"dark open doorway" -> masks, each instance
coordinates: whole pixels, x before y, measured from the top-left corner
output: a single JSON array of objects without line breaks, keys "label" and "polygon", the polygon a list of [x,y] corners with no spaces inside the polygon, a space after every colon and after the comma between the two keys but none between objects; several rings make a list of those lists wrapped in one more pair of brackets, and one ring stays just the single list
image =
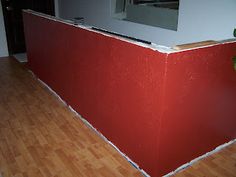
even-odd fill
[{"label": "dark open doorway", "polygon": [[9,53],[10,55],[18,53],[21,53],[26,51],[24,35],[23,22],[22,13],[22,9],[31,9],[40,12],[45,13],[50,15],[54,15],[55,14],[54,5],[54,0],[1,0],[4,18],[5,27],[6,31],[8,46]]}]

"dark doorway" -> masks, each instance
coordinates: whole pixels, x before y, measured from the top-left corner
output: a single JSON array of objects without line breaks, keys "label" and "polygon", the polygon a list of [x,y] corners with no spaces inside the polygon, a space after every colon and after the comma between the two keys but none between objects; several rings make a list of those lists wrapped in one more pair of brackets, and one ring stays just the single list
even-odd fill
[{"label": "dark doorway", "polygon": [[5,26],[7,38],[9,54],[12,55],[12,54],[21,53],[26,51],[24,35],[23,22],[22,13],[22,9],[31,9],[36,11],[39,12],[45,13],[50,15],[54,15],[54,0],[1,0],[2,4],[4,19]]}]

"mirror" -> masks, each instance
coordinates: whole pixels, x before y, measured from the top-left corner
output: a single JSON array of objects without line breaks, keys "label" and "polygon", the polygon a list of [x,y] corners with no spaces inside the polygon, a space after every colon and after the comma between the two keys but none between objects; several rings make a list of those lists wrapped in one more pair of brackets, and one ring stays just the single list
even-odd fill
[{"label": "mirror", "polygon": [[113,18],[143,24],[173,30],[177,31],[178,22],[179,0],[114,0],[115,2],[115,7],[113,15]]}]

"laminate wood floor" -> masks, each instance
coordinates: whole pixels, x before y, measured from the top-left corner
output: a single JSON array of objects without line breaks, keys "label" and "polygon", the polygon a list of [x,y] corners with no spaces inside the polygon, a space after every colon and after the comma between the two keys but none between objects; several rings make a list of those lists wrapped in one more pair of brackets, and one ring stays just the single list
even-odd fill
[{"label": "laminate wood floor", "polygon": [[229,146],[228,146],[214,154],[210,156],[195,163],[184,170],[173,176],[176,177],[236,177],[236,143],[233,144]]},{"label": "laminate wood floor", "polygon": [[79,118],[64,105],[38,81],[21,65],[11,58],[0,59],[0,174],[4,177],[71,177],[90,176],[94,177],[131,176],[135,177],[144,176],[119,154],[112,146],[107,143],[92,130],[85,125]]},{"label": "laminate wood floor", "polygon": [[[144,176],[128,162],[110,145],[89,128],[72,112],[56,98],[53,94],[27,71],[24,66],[15,61],[13,58],[0,58],[0,176],[7,177],[67,177],[90,176],[94,177],[133,176]],[[193,177],[200,176],[204,177],[219,176],[236,176],[236,145],[234,144],[211,156],[196,163],[192,166],[182,171],[175,175],[177,177]]]}]

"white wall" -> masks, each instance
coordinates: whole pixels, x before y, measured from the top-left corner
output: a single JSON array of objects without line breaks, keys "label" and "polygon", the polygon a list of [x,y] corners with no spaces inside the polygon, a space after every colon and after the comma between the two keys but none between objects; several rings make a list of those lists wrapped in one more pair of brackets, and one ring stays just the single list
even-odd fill
[{"label": "white wall", "polygon": [[55,17],[59,17],[59,7],[58,0],[54,0],[54,4],[55,12]]},{"label": "white wall", "polygon": [[3,17],[2,8],[1,1],[0,3],[0,57],[7,56],[8,56],[8,51],[6,38],[5,27]]},{"label": "white wall", "polygon": [[160,45],[172,46],[177,44],[194,42],[206,40],[222,40],[224,39],[233,38],[233,30],[236,25],[236,0],[180,0],[178,28],[178,32],[155,27],[153,27],[135,23],[119,20],[112,18],[111,10],[111,6],[115,6],[113,0],[59,0],[59,14],[61,18],[69,19],[80,16],[84,17],[87,24],[113,31],[115,31],[127,35],[150,41]]}]

